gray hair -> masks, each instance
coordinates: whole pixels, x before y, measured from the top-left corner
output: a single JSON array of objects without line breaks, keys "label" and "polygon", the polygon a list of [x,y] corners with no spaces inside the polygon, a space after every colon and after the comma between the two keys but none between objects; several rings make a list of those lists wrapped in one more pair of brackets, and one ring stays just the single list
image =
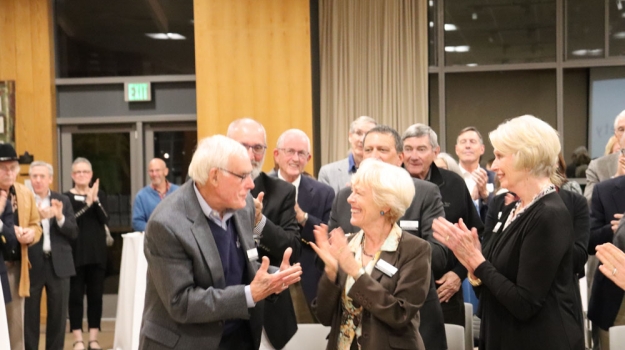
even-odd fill
[{"label": "gray hair", "polygon": [[404,168],[382,162],[382,161],[374,159],[366,159],[362,161],[357,172],[352,176],[351,180],[352,186],[357,186],[361,184],[366,187],[371,189],[373,196],[373,200],[378,208],[389,206],[391,211],[387,214],[387,219],[394,223],[403,216],[406,210],[411,204],[415,194],[415,185],[410,175]]},{"label": "gray hair", "polygon": [[444,161],[447,165],[447,170],[454,172],[461,176],[462,176],[462,172],[459,165],[453,157],[447,153],[442,152],[437,155],[437,159],[440,159]]},{"label": "gray hair", "polygon": [[227,136],[230,137],[234,131],[236,129],[242,124],[252,124],[257,126],[262,130],[264,137],[264,142],[266,145],[266,140],[267,136],[266,131],[263,125],[259,122],[255,120],[248,117],[244,118],[243,118],[232,121],[229,125],[227,131]]},{"label": "gray hair", "polygon": [[355,130],[357,124],[362,123],[371,123],[377,126],[378,125],[376,121],[372,118],[367,116],[361,116],[351,122],[349,130],[349,133],[353,133]]},{"label": "gray hair", "polygon": [[398,154],[402,153],[403,149],[403,145],[399,134],[396,130],[388,126],[384,125],[377,125],[377,126],[368,131],[365,135],[363,141],[363,145],[368,135],[374,133],[383,134],[387,135],[392,136],[395,142],[395,147]]},{"label": "gray hair", "polygon": [[29,175],[32,171],[32,170],[34,167],[43,166],[47,167],[50,176],[53,176],[54,172],[53,167],[52,165],[46,162],[42,161],[35,161],[31,163],[29,167]]},{"label": "gray hair", "polygon": [[618,124],[621,120],[625,118],[625,110],[622,110],[616,117],[614,123],[614,128],[616,132],[618,125]]},{"label": "gray hair", "polygon": [[200,141],[190,163],[188,173],[189,177],[202,186],[206,183],[210,170],[214,168],[220,168],[227,169],[229,160],[232,156],[238,156],[244,159],[248,159],[248,153],[244,146],[230,138],[222,135],[213,135],[215,136],[205,138]]},{"label": "gray hair", "polygon": [[419,138],[425,136],[429,136],[430,144],[433,150],[439,147],[437,139],[437,135],[429,126],[419,123],[409,126],[403,134],[401,139],[402,143],[408,138],[414,137]]},{"label": "gray hair", "polygon": [[282,148],[284,141],[285,137],[291,134],[297,136],[299,136],[305,139],[307,143],[307,147],[308,147],[307,151],[310,152],[310,140],[307,134],[303,131],[299,129],[289,129],[282,133],[279,137],[277,141],[277,148]]},{"label": "gray hair", "polygon": [[76,165],[80,163],[84,163],[88,165],[91,170],[93,170],[91,162],[87,159],[83,157],[77,157],[72,164],[72,168]]}]

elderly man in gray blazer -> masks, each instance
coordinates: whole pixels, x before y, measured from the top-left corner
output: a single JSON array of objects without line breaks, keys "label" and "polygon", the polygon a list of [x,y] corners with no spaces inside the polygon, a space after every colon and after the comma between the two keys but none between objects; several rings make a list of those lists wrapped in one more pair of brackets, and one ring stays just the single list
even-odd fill
[{"label": "elderly man in gray blazer", "polygon": [[351,146],[349,154],[347,158],[322,166],[318,174],[318,181],[327,184],[335,190],[335,195],[342,188],[349,184],[352,174],[355,173],[359,165],[363,158],[363,140],[366,133],[377,125],[375,120],[366,116],[362,116],[351,122],[348,137]]},{"label": "elderly man in gray blazer", "polygon": [[256,210],[250,192],[254,185],[251,175],[252,166],[245,148],[239,143],[224,136],[217,135],[202,140],[194,155],[189,168],[190,181],[164,199],[151,216],[146,231],[144,251],[148,264],[146,294],[139,348],[148,350],[171,349],[258,349],[263,321],[263,299],[285,290],[290,285],[300,280],[301,266],[289,264],[291,249],[286,250],[279,270],[270,268],[268,258],[264,256],[260,265],[252,233]]},{"label": "elderly man in gray blazer", "polygon": [[584,195],[588,201],[589,206],[590,205],[592,194],[595,184],[604,180],[619,176],[625,175],[625,153],[622,153],[625,146],[625,109],[615,118],[614,125],[614,133],[621,146],[621,152],[617,152],[603,156],[591,161],[586,172],[586,176],[587,182],[584,191]]}]

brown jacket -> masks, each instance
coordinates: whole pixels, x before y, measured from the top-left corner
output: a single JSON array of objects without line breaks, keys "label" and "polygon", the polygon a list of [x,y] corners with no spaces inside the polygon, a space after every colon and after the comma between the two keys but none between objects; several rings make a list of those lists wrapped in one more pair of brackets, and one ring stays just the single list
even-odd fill
[{"label": "brown jacket", "polygon": [[[42,233],[42,229],[40,225],[40,219],[34,196],[31,190],[22,184],[16,183],[14,184],[16,193],[19,221],[18,225],[23,228],[31,228],[35,230],[35,237],[31,245],[35,244],[41,239]],[[28,257],[28,245],[24,244],[21,244],[21,274],[19,288],[19,296],[24,297],[30,297],[30,279],[29,275],[30,263]]]},{"label": "brown jacket", "polygon": [[[348,294],[353,300],[354,304],[363,306],[361,322],[362,326],[362,336],[358,339],[362,350],[405,348],[406,349],[425,350],[423,342],[418,331],[420,319],[418,311],[425,301],[430,286],[431,268],[431,248],[427,242],[404,231],[396,252],[381,252],[380,258],[399,269],[391,278],[375,268],[370,275],[364,274],[353,285]],[[327,350],[336,350],[342,315],[341,295],[344,291],[347,274],[340,269],[337,278],[339,284],[333,283],[324,273],[319,282],[317,298],[313,302],[313,309],[322,325],[331,326]]]}]

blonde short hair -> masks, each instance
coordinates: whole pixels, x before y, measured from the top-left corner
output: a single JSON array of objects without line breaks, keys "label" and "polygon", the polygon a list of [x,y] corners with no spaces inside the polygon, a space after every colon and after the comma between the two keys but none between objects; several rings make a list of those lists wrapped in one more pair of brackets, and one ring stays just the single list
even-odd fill
[{"label": "blonde short hair", "polygon": [[351,181],[353,186],[361,185],[372,190],[374,204],[380,208],[390,206],[390,212],[386,214],[387,219],[394,223],[402,216],[411,204],[415,194],[415,188],[414,183],[408,172],[403,168],[389,164],[383,162],[375,159],[366,159],[362,161],[357,172],[352,176]]},{"label": "blonde short hair", "polygon": [[552,128],[549,124],[531,115],[524,115],[512,119],[500,124],[496,130],[490,132],[489,137],[494,148],[505,155],[514,154],[516,158],[514,166],[517,170],[525,169],[535,176],[544,176],[549,177],[557,186],[562,182],[556,172],[561,146],[557,131]]},{"label": "blonde short hair", "polygon": [[191,179],[202,186],[206,183],[209,173],[212,168],[219,168],[228,169],[229,161],[231,157],[236,156],[240,157],[244,159],[248,159],[248,153],[244,146],[230,138],[222,135],[215,135],[202,139],[199,143],[190,163],[188,174]]}]

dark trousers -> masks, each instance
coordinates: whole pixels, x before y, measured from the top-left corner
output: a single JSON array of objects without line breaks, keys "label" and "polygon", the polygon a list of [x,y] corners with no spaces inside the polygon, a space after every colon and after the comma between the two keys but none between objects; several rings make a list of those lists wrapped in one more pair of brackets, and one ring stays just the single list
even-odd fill
[{"label": "dark trousers", "polygon": [[67,317],[67,313],[69,297],[70,281],[70,277],[56,277],[51,259],[48,257],[43,259],[43,280],[31,280],[30,297],[25,298],[25,312],[24,320],[25,350],[36,350],[39,348],[40,328],[40,308],[42,292],[44,285],[46,289],[47,301],[46,344],[45,350],[62,350],[64,346],[65,335],[64,335]]},{"label": "dark trousers", "polygon": [[245,321],[239,328],[232,333],[226,336],[222,337],[219,346],[218,350],[254,350],[254,343],[252,337],[252,333],[249,326],[249,322]]},{"label": "dark trousers", "polygon": [[91,329],[95,328],[100,329],[100,324],[102,313],[102,309],[103,287],[105,275],[105,267],[97,264],[90,264],[76,267],[76,275],[70,278],[69,313],[71,330],[82,330],[83,308],[83,297],[86,292],[87,298],[87,310],[88,328]]}]

